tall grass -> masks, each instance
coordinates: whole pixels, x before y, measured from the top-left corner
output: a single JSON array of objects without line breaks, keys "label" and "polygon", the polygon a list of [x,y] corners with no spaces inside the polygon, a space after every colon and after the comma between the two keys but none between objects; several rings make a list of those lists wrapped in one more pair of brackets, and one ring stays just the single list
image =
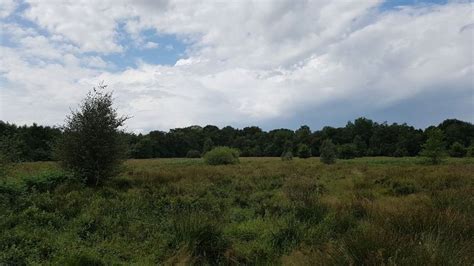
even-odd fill
[{"label": "tall grass", "polygon": [[474,248],[474,159],[451,159],[439,166],[424,165],[416,158],[366,158],[339,161],[333,165],[322,165],[317,158],[282,161],[278,158],[241,158],[239,165],[207,166],[199,159],[128,160],[121,175],[96,188],[88,188],[72,181],[52,163],[29,163],[16,165],[11,176],[0,182],[0,264],[61,264],[74,265],[133,264],[145,265],[162,264],[187,264],[210,265],[222,264],[295,265],[473,265]]}]

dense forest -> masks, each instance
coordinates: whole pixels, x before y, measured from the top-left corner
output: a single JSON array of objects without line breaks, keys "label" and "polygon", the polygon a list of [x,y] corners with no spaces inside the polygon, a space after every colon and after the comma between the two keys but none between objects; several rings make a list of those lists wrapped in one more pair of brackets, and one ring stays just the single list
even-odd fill
[{"label": "dense forest", "polygon": [[[447,119],[437,126],[431,126],[422,131],[406,124],[396,124],[378,123],[366,118],[358,118],[352,122],[348,122],[346,126],[337,128],[327,126],[319,130],[313,131],[307,126],[302,126],[295,131],[288,129],[275,129],[267,132],[256,126],[247,127],[239,129],[228,126],[221,128],[211,125],[203,127],[199,126],[172,129],[168,132],[158,131],[152,131],[146,134],[123,133],[124,140],[128,145],[128,158],[149,158],[186,157],[191,151],[203,153],[216,146],[228,146],[239,149],[242,156],[280,156],[285,152],[290,151],[297,154],[301,146],[309,146],[312,156],[319,156],[320,146],[324,140],[329,139],[338,146],[338,158],[349,158],[365,156],[417,156],[427,138],[427,132],[435,128],[441,129],[444,135],[446,148],[452,156],[461,156],[465,155],[467,147],[474,145],[474,124],[454,119]],[[20,126],[0,121],[0,152],[13,161],[41,161],[54,160],[54,145],[63,132],[58,128],[38,125],[26,126]]]}]

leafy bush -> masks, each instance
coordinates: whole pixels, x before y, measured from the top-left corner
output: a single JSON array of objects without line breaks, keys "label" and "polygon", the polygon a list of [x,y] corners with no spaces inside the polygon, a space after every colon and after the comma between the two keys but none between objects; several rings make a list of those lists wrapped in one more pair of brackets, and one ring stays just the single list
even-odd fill
[{"label": "leafy bush", "polygon": [[467,152],[466,148],[462,144],[458,142],[454,142],[451,146],[450,151],[451,152],[449,152],[452,157],[463,157],[465,156]]},{"label": "leafy bush", "polygon": [[474,157],[474,144],[471,144],[467,149],[467,156],[470,157]]},{"label": "leafy bush", "polygon": [[205,154],[204,157],[205,162],[210,165],[218,165],[235,164],[239,163],[239,151],[236,149],[231,148],[227,147],[216,147],[210,151]]},{"label": "leafy bush", "polygon": [[284,161],[289,161],[293,159],[293,153],[290,151],[286,151],[288,152],[283,152],[281,156],[281,160]]},{"label": "leafy bush", "polygon": [[98,87],[89,92],[80,107],[80,110],[73,112],[67,119],[62,137],[58,143],[56,152],[65,169],[72,171],[79,178],[83,180],[89,185],[97,185],[104,179],[106,179],[116,174],[126,154],[126,147],[123,142],[121,132],[118,128],[124,125],[128,117],[119,117],[116,111],[113,107],[113,98],[110,92],[101,92],[106,88],[105,84]]},{"label": "leafy bush", "polygon": [[320,161],[326,164],[331,164],[335,163],[336,159],[336,147],[330,139],[328,139],[324,141],[323,142],[320,149]]},{"label": "leafy bush", "polygon": [[189,158],[199,158],[201,157],[201,153],[197,150],[191,150],[187,152],[186,157]]},{"label": "leafy bush", "polygon": [[298,157],[303,158],[307,158],[311,157],[311,149],[307,146],[309,145],[304,144],[300,144],[298,147]]},{"label": "leafy bush", "polygon": [[353,144],[343,144],[338,147],[338,157],[342,159],[351,159],[355,158],[357,153],[356,146]]}]

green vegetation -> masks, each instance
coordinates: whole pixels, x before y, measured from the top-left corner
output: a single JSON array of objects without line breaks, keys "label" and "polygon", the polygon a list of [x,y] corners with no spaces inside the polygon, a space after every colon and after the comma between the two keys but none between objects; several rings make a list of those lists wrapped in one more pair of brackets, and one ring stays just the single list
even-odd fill
[{"label": "green vegetation", "polygon": [[[354,156],[354,147],[356,157],[369,156],[392,156],[396,157],[417,156],[428,137],[428,132],[435,128],[440,129],[445,137],[446,148],[450,148],[456,142],[465,147],[469,147],[474,139],[474,124],[454,119],[448,119],[436,126],[432,126],[424,130],[415,128],[406,124],[396,124],[378,123],[366,118],[359,118],[349,122],[346,126],[336,128],[327,126],[313,131],[307,126],[301,126],[298,130],[282,129],[277,129],[265,131],[255,126],[245,127],[240,129],[229,126],[221,128],[212,125],[202,126],[193,126],[171,129],[167,132],[159,131],[152,131],[146,134],[121,133],[128,145],[128,158],[155,158],[186,157],[188,150],[198,150],[202,155],[216,146],[226,146],[238,149],[242,157],[258,157],[262,156],[279,157],[285,152],[290,151],[296,156],[300,145],[306,145],[310,148],[312,156],[320,156],[321,144],[329,138],[338,147],[342,145],[350,145],[350,157]],[[60,129],[35,125],[20,127],[0,121],[0,153],[8,154],[14,162],[53,160],[52,147],[62,134]]]},{"label": "green vegetation", "polygon": [[320,161],[326,164],[332,164],[336,162],[336,146],[332,143],[333,142],[329,139],[323,142],[321,146],[321,150]]},{"label": "green vegetation", "polygon": [[201,153],[197,150],[190,150],[186,155],[187,158],[199,158],[201,157]]},{"label": "green vegetation", "polygon": [[420,153],[421,156],[427,157],[432,164],[439,164],[441,161],[446,155],[445,145],[444,140],[444,136],[441,130],[437,129],[433,129],[428,132],[428,138],[426,142],[423,146],[423,150]]},{"label": "green vegetation", "polygon": [[18,163],[0,183],[0,265],[37,264],[78,265],[127,264],[149,265],[164,264],[177,264],[340,265],[472,265],[474,261],[474,201],[472,195],[474,187],[474,160],[470,158],[448,158],[438,165],[423,165],[423,158],[409,158],[368,157],[339,161],[335,164],[327,165],[320,163],[318,158],[300,159],[284,162],[277,158],[241,158],[238,165],[208,166],[200,159],[128,160],[122,174],[105,181],[103,186],[89,187],[64,173],[55,162]]},{"label": "green vegetation", "polygon": [[284,152],[281,157],[281,160],[284,161],[289,161],[293,160],[293,156],[292,152],[288,151],[286,152]]},{"label": "green vegetation", "polygon": [[304,144],[300,144],[298,147],[298,157],[303,159],[311,157],[311,149],[307,146],[309,145]]},{"label": "green vegetation", "polygon": [[467,149],[462,144],[458,142],[454,142],[451,146],[450,150],[449,152],[452,157],[463,157],[466,155],[467,151]]},{"label": "green vegetation", "polygon": [[105,85],[100,85],[92,90],[83,101],[78,111],[74,112],[68,117],[61,137],[57,145],[57,155],[65,169],[72,172],[76,176],[90,185],[96,185],[108,178],[117,174],[122,161],[125,157],[126,151],[126,147],[123,142],[119,129],[127,119],[126,117],[119,117],[113,106],[112,93],[104,91],[106,87]]},{"label": "green vegetation", "polygon": [[216,147],[211,150],[204,155],[204,160],[207,164],[212,165],[220,165],[235,164],[239,163],[239,151],[235,149],[227,147]]}]

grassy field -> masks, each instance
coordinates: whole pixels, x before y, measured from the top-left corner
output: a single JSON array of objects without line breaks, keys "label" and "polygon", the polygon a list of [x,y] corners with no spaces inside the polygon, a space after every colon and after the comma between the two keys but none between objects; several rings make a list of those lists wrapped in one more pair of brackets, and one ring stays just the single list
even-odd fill
[{"label": "grassy field", "polygon": [[199,159],[128,160],[121,175],[99,188],[89,188],[70,180],[53,162],[16,164],[8,178],[0,183],[0,264],[49,264],[68,265],[133,264],[146,265],[160,264],[343,265],[351,264],[360,265],[474,265],[474,159],[451,159],[438,166],[424,165],[420,158],[365,158],[338,161],[335,165],[322,165],[317,158],[284,162],[277,158],[241,158],[241,164],[226,166],[207,166]]}]

